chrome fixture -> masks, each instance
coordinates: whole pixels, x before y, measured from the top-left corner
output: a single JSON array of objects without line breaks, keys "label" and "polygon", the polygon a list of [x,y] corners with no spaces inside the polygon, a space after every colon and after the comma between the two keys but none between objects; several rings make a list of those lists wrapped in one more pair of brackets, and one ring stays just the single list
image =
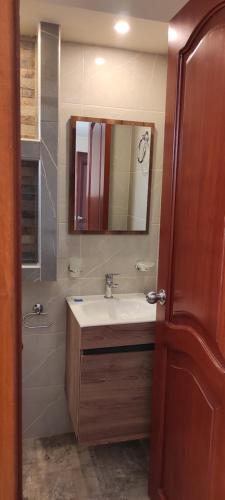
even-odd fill
[{"label": "chrome fixture", "polygon": [[161,305],[165,305],[167,296],[166,297],[166,293],[164,289],[161,289],[158,293],[153,291],[149,292],[146,296],[146,299],[148,303],[153,304],[159,303]]},{"label": "chrome fixture", "polygon": [[78,215],[74,217],[75,220],[81,222],[86,222],[86,221],[85,217]]},{"label": "chrome fixture", "polygon": [[105,274],[105,293],[104,297],[108,299],[112,299],[113,298],[112,291],[113,288],[117,288],[119,286],[118,284],[114,284],[113,279],[114,276],[118,276],[120,274],[116,273],[109,273]]},{"label": "chrome fixture", "polygon": [[35,314],[39,314],[40,315],[43,311],[44,307],[43,309],[43,305],[38,303],[39,304],[35,304],[33,307],[33,311]]},{"label": "chrome fixture", "polygon": [[150,142],[150,138],[149,133],[147,130],[141,137],[138,148],[138,160],[139,164],[142,164],[146,156],[147,150],[149,148]]},{"label": "chrome fixture", "polygon": [[44,310],[44,308],[42,304],[37,303],[37,304],[34,305],[32,309],[33,312],[28,313],[23,316],[23,323],[25,327],[25,328],[32,329],[41,329],[50,328],[54,323],[52,322],[44,324],[40,324],[38,323],[35,325],[30,324],[29,321],[30,318],[48,316],[48,313],[43,312]]},{"label": "chrome fixture", "polygon": [[146,261],[138,261],[135,266],[136,270],[140,272],[147,272],[151,270],[155,265],[154,262]]}]

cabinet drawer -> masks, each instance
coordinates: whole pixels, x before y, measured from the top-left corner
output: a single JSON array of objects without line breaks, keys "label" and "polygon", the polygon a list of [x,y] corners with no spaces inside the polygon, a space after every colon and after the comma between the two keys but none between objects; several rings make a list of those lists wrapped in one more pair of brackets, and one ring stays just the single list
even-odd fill
[{"label": "cabinet drawer", "polygon": [[111,347],[133,345],[146,344],[155,342],[155,330],[156,322],[150,322],[148,323],[133,324],[111,325],[81,328],[81,349],[89,349],[101,347]]},{"label": "cabinet drawer", "polygon": [[89,355],[83,355],[81,358],[81,374],[79,420],[79,442],[104,442],[123,439],[123,440],[141,437],[148,436],[150,424],[150,403],[152,375],[153,351],[145,350],[144,351],[108,353]]}]

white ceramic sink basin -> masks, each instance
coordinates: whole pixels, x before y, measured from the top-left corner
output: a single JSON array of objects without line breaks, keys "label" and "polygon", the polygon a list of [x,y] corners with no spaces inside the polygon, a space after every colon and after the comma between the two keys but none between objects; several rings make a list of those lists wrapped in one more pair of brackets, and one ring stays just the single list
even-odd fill
[{"label": "white ceramic sink basin", "polygon": [[88,296],[80,297],[68,297],[67,301],[78,322],[81,327],[116,324],[151,322],[156,320],[156,305],[151,305],[146,302],[145,294],[138,293],[138,294],[116,294],[113,299],[105,299],[103,295]]}]

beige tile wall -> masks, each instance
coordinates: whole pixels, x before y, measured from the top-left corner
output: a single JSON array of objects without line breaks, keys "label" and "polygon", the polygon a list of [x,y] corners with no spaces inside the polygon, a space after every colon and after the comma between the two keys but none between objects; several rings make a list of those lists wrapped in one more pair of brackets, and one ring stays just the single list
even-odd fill
[{"label": "beige tile wall", "polygon": [[26,37],[22,37],[20,41],[20,83],[21,105],[21,137],[23,138],[34,139],[38,137],[37,121],[37,75],[36,52],[36,38]]},{"label": "beige tile wall", "polygon": [[[160,208],[163,151],[163,141],[165,110],[166,71],[167,62],[166,57],[105,48],[91,47],[70,43],[63,43],[61,54],[61,85],[59,139],[58,200],[58,281],[53,283],[23,283],[23,312],[30,312],[34,303],[41,302],[49,314],[48,320],[54,324],[48,329],[24,330],[24,388],[24,433],[26,437],[54,434],[70,430],[70,424],[67,412],[64,390],[66,321],[65,296],[75,294],[87,294],[104,293],[104,274],[109,271],[120,273],[118,292],[142,292],[156,287],[159,234]],[[67,229],[68,207],[68,121],[71,115],[113,118],[154,122],[156,126],[151,201],[150,234],[143,236],[97,235],[69,236]],[[80,279],[71,279],[67,273],[68,259],[75,256],[82,258],[82,273]],[[139,274],[135,268],[135,262],[139,260],[149,259],[156,264],[151,273]],[[106,65],[97,67],[94,60],[98,55],[106,58]]]},{"label": "beige tile wall", "polygon": [[[61,75],[61,101],[59,147],[59,237],[60,244],[59,253],[59,279],[66,278],[68,274],[67,269],[68,257],[78,255],[82,260],[82,273],[78,283],[82,290],[103,292],[104,284],[104,273],[109,271],[121,272],[119,292],[143,290],[155,285],[156,280],[158,247],[163,148],[163,136],[164,124],[167,59],[163,56],[138,53],[114,49],[84,46],[65,42],[62,46]],[[150,234],[146,236],[101,236],[97,235],[69,236],[67,232],[67,214],[68,206],[67,202],[68,184],[68,121],[71,115],[78,115],[96,117],[146,121],[156,123],[156,133],[154,151],[152,193],[150,227]],[[140,275],[135,269],[135,262],[140,259],[150,259],[156,264],[151,275]],[[105,58],[106,62],[104,66],[96,66],[95,58],[100,55]]]}]

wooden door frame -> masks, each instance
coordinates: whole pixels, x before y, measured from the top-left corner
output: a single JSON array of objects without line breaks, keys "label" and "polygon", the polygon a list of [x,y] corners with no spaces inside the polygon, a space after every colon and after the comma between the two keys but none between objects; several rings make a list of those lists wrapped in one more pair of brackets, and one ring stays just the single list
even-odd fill
[{"label": "wooden door frame", "polygon": [[0,257],[0,406],[0,500],[14,500],[22,498],[21,447],[21,312],[21,283],[20,210],[20,113],[19,90],[19,0],[0,0],[0,81],[1,85],[0,100],[0,166],[1,170],[0,181],[0,222],[1,232]]}]

